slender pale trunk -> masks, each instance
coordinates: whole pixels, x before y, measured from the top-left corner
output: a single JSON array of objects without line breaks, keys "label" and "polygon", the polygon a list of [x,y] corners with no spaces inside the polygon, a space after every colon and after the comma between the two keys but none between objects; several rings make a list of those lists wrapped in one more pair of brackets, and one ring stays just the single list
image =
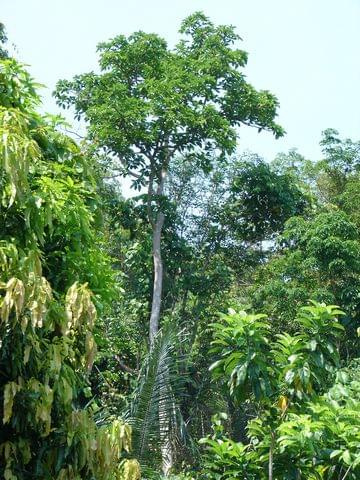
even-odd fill
[{"label": "slender pale trunk", "polygon": [[268,478],[269,480],[273,480],[273,456],[275,444],[275,436],[273,432],[271,434],[271,440],[269,452],[269,456],[268,473]]},{"label": "slender pale trunk", "polygon": [[151,312],[149,326],[149,333],[150,351],[153,347],[155,337],[159,329],[159,322],[161,309],[163,276],[163,265],[161,253],[161,245],[162,229],[164,224],[165,216],[161,210],[161,206],[158,201],[158,211],[154,220],[151,204],[154,196],[153,183],[155,177],[157,180],[157,187],[156,192],[157,201],[163,195],[168,166],[170,158],[168,149],[161,169],[160,176],[156,171],[154,164],[151,165],[152,169],[150,174],[148,192],[147,208],[149,221],[152,227],[153,234],[152,239],[153,269],[154,268],[153,292],[152,299]]},{"label": "slender pale trunk", "polygon": [[163,265],[161,253],[161,239],[162,229],[164,222],[164,214],[160,211],[157,215],[156,221],[153,227],[153,236],[152,240],[153,250],[153,262],[154,274],[153,291],[151,311],[149,331],[150,348],[153,348],[154,340],[159,328],[159,322],[161,307],[163,275]]},{"label": "slender pale trunk", "polygon": [[[154,176],[158,181],[156,192],[157,200],[163,195],[169,160],[169,151],[167,151],[165,160],[159,177],[154,168],[151,172],[149,182],[147,207],[149,220],[152,228],[152,241],[153,269],[154,275],[152,300],[149,327],[149,335],[150,351],[153,349],[156,336],[158,332],[162,301],[163,269],[163,264],[161,250],[162,229],[164,224],[165,216],[161,210],[161,206],[158,202],[158,211],[154,220],[151,203],[154,195],[153,186]],[[169,389],[169,372],[166,368],[162,374],[161,384],[164,391],[162,394],[163,400],[160,401],[159,408],[159,423],[161,443],[162,467],[163,473],[167,476],[170,472],[174,462],[173,451],[169,434],[170,417],[168,412],[169,406],[169,398],[172,398],[173,393]],[[175,409],[175,401],[170,403]]]},{"label": "slender pale trunk", "polygon": [[[163,264],[161,254],[161,237],[162,229],[165,217],[160,211],[157,215],[156,221],[153,227],[153,248],[154,278],[152,304],[149,329],[150,349],[153,348],[155,338],[159,328],[159,321],[161,309],[163,274]],[[160,413],[159,422],[161,442],[162,469],[165,476],[168,476],[174,463],[173,454],[173,450],[169,436],[169,429],[170,419],[168,410],[170,405],[169,398],[172,398],[172,393],[169,389],[169,373],[166,368],[162,373],[162,377],[161,382],[163,391],[161,395],[164,399],[160,401],[159,408]],[[172,401],[172,407],[175,408],[175,403]]]}]

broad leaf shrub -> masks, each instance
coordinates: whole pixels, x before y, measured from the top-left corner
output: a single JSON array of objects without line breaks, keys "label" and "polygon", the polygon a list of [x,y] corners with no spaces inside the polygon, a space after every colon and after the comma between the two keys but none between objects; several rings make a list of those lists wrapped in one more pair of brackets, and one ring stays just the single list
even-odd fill
[{"label": "broad leaf shrub", "polygon": [[110,299],[114,279],[109,260],[101,247],[101,234],[95,230],[96,201],[94,183],[85,160],[72,140],[57,131],[53,122],[38,115],[34,110],[38,102],[34,84],[25,70],[12,59],[0,62],[0,348],[0,476],[7,480],[38,479],[101,479],[140,478],[137,461],[130,459],[131,429],[119,419],[95,422],[96,405],[91,399],[88,377],[96,351],[93,333],[97,313],[95,305],[99,307]]},{"label": "broad leaf shrub", "polygon": [[220,358],[211,367],[216,377],[226,381],[232,396],[239,402],[251,404],[256,413],[247,426],[248,444],[237,443],[228,438],[219,418],[214,418],[214,434],[202,441],[207,446],[200,478],[217,479],[241,478],[246,479],[357,479],[360,474],[360,433],[359,426],[360,388],[358,362],[354,361],[346,368],[340,368],[338,350],[343,328],[337,318],[344,313],[337,307],[314,303],[300,310],[296,322],[298,330],[294,335],[284,334],[272,335],[263,315],[250,315],[243,311],[237,312],[233,310],[221,317],[221,321],[213,325],[214,333],[213,350]]}]

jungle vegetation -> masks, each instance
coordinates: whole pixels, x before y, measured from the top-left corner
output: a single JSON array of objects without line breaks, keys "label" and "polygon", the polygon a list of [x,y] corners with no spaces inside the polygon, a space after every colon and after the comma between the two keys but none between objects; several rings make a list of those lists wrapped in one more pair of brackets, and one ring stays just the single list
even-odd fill
[{"label": "jungle vegetation", "polygon": [[[59,79],[54,95],[59,106],[69,109],[86,126],[86,136],[80,141],[67,132],[67,124],[60,116],[40,114],[39,87],[25,67],[7,53],[5,26],[0,26],[0,477],[9,480],[47,479],[66,480],[131,480],[163,478],[205,480],[310,480],[360,479],[360,141],[343,138],[332,127],[318,133],[323,158],[306,160],[296,149],[270,159],[239,150],[239,139],[244,128],[270,131],[277,138],[285,134],[285,127],[277,123],[279,101],[269,90],[256,90],[246,79],[247,53],[238,48],[239,36],[232,26],[216,25],[200,11],[182,21],[178,44],[170,49],[163,37],[138,31],[129,36],[119,35],[98,45],[100,72],[80,73],[71,80]],[[133,196],[125,197],[121,189],[121,178],[132,179]]]}]

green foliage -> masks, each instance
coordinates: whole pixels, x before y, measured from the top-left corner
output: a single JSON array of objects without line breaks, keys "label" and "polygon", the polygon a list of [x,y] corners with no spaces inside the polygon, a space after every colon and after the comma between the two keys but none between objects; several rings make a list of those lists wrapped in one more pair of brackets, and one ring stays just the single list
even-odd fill
[{"label": "green foliage", "polygon": [[300,182],[291,175],[277,172],[270,165],[259,158],[255,156],[250,160],[240,161],[236,164],[229,188],[229,198],[224,207],[223,215],[225,216],[224,222],[242,241],[257,242],[272,238],[277,233],[281,230],[286,220],[295,215],[300,215],[304,212],[307,202],[306,197],[297,184]]},{"label": "green foliage", "polygon": [[[222,317],[222,322],[214,325],[214,349],[222,357],[210,367],[218,378],[222,376],[229,379],[230,393],[240,401],[254,402],[258,413],[248,424],[248,444],[237,443],[227,438],[219,420],[215,419],[215,435],[203,441],[207,446],[204,467],[204,478],[233,478],[241,475],[245,478],[254,478],[294,479],[299,478],[328,479],[337,478],[346,471],[350,478],[356,478],[357,464],[360,463],[358,433],[352,426],[356,421],[355,409],[353,403],[355,397],[341,385],[350,380],[346,372],[338,371],[335,384],[326,394],[321,395],[335,377],[335,371],[339,364],[337,346],[343,328],[339,323],[336,316],[344,314],[338,307],[315,304],[301,309],[297,318],[300,331],[293,335],[279,334],[271,339],[269,325],[264,322],[264,315],[249,315],[243,312],[232,311]],[[358,389],[358,382],[351,380],[351,388]],[[345,414],[341,407],[347,406],[347,397],[351,401]]]},{"label": "green foliage", "polygon": [[229,378],[228,384],[230,391],[238,400],[243,401],[254,393],[255,401],[272,402],[279,397],[280,391],[288,397],[301,400],[305,395],[311,395],[314,389],[321,390],[326,383],[326,378],[338,364],[338,355],[336,345],[339,334],[343,329],[335,317],[344,313],[336,307],[316,304],[301,309],[296,321],[302,330],[291,336],[287,333],[279,334],[271,341],[269,324],[263,320],[267,317],[261,314],[249,315],[244,311],[236,312],[232,310],[226,315],[221,316],[223,321],[213,325],[215,338],[212,343],[214,352],[222,357],[209,368],[214,372],[215,378]]},{"label": "green foliage", "polygon": [[77,116],[84,115],[89,122],[89,133],[97,148],[102,148],[118,157],[119,163],[118,170],[125,175],[130,171],[139,170],[141,177],[135,181],[137,185],[144,183],[151,170],[146,162],[154,163],[157,176],[165,160],[165,148],[171,149],[171,157],[174,153],[191,154],[196,153],[194,160],[205,165],[209,164],[213,150],[218,149],[224,153],[231,153],[236,145],[235,127],[243,123],[271,130],[278,137],[284,132],[274,121],[277,105],[277,99],[267,91],[257,91],[247,82],[241,70],[247,63],[247,53],[232,47],[239,38],[232,27],[222,26],[216,27],[201,13],[196,13],[184,20],[180,32],[184,37],[173,50],[169,50],[164,40],[156,35],[137,32],[127,38],[121,35],[99,45],[101,75],[92,73],[76,76],[73,81],[59,81],[55,95],[59,104],[65,106],[74,105]]},{"label": "green foliage", "polygon": [[73,141],[57,132],[53,125],[32,110],[39,103],[32,81],[26,71],[12,59],[1,62],[0,79],[0,167],[1,189],[0,222],[1,227],[0,312],[0,385],[2,429],[0,435],[0,475],[7,480],[35,478],[55,478],[59,480],[86,478],[110,479],[121,478],[132,468],[132,478],[138,478],[134,463],[124,463],[123,452],[129,454],[131,446],[131,428],[118,420],[96,425],[94,413],[97,409],[96,403],[87,401],[90,393],[88,377],[97,350],[93,335],[96,316],[95,304],[100,308],[107,304],[114,292],[112,285],[114,279],[109,260],[101,247],[101,234],[95,230],[94,215],[96,211],[95,184],[87,168],[86,161]]},{"label": "green foliage", "polygon": [[230,439],[226,438],[222,421],[227,419],[226,414],[218,414],[212,417],[213,434],[210,436],[199,441],[206,446],[206,452],[204,456],[203,473],[199,476],[204,479],[225,480],[239,478],[246,480],[256,480],[258,470],[251,457],[248,446]]},{"label": "green foliage", "polygon": [[180,449],[186,446],[180,443],[186,441],[186,434],[182,430],[184,426],[178,404],[180,398],[184,380],[179,371],[179,359],[176,353],[176,346],[181,340],[175,330],[168,325],[158,333],[154,347],[149,353],[140,372],[138,385],[134,392],[129,414],[129,423],[133,428],[133,436],[134,454],[146,471],[152,472],[161,465],[161,450],[164,446],[164,438],[168,439]]},{"label": "green foliage", "polygon": [[278,156],[272,164],[276,172],[289,174],[300,181],[301,190],[310,195],[312,207],[288,220],[283,230],[272,245],[273,254],[268,257],[269,261],[260,266],[252,277],[252,284],[244,292],[245,302],[249,302],[254,309],[266,312],[273,327],[279,332],[295,332],[296,326],[293,321],[297,309],[309,299],[326,303],[342,305],[346,315],[341,322],[346,328],[347,336],[341,347],[341,357],[357,356],[357,347],[354,341],[356,330],[359,326],[359,220],[358,209],[359,174],[358,169],[359,147],[358,142],[340,139],[336,130],[328,129],[323,134],[321,144],[325,158],[315,163],[306,160],[296,152]]},{"label": "green foliage", "polygon": [[237,313],[233,310],[227,315],[222,315],[223,323],[217,323],[213,325],[216,337],[212,343],[215,353],[222,353],[222,358],[213,364],[210,368],[215,373],[215,378],[223,375],[230,377],[229,381],[230,393],[235,395],[242,399],[246,397],[253,390],[256,399],[271,395],[271,384],[270,377],[266,360],[266,355],[268,348],[268,324],[263,321],[265,315],[248,315],[243,311]]},{"label": "green foliage", "polygon": [[276,328],[281,329],[285,326],[293,332],[294,326],[291,321],[298,307],[306,301],[309,297],[317,301],[324,301],[344,305],[348,316],[346,323],[353,329],[357,328],[357,319],[359,308],[358,296],[359,282],[359,260],[360,246],[357,225],[352,222],[350,217],[342,211],[333,210],[328,212],[320,213],[313,218],[307,220],[298,216],[289,220],[281,237],[279,251],[264,267],[260,268],[256,276],[256,287],[251,289],[253,306],[258,308],[262,307],[271,316],[271,320]]},{"label": "green foliage", "polygon": [[324,478],[329,479],[344,478],[347,471],[347,478],[358,478],[360,461],[360,433],[358,423],[359,395],[359,375],[358,364],[354,363],[350,368],[339,370],[336,380],[333,386],[326,394],[315,399],[304,407],[305,412],[289,414],[286,420],[278,427],[280,453],[300,469],[303,474],[317,472],[318,476],[313,478]]},{"label": "green foliage", "polygon": [[[242,472],[241,468],[250,463],[251,467],[243,475],[252,475],[255,468],[254,478],[292,479],[303,478],[319,479],[358,478],[359,446],[357,426],[358,390],[358,364],[339,370],[341,362],[358,356],[358,342],[356,330],[358,326],[359,257],[358,186],[358,144],[349,140],[340,140],[337,131],[325,131],[322,143],[325,159],[313,165],[294,152],[277,158],[270,167],[276,173],[290,176],[311,201],[313,206],[286,221],[284,230],[270,247],[275,253],[268,252],[269,261],[247,277],[255,283],[242,291],[241,300],[269,314],[269,320],[233,311],[214,326],[216,334],[214,352],[219,358],[212,366],[215,377],[226,383],[246,420],[254,416],[247,424],[247,435],[242,437],[244,444],[239,444],[229,439],[224,431],[218,439],[209,441],[201,478],[221,478],[228,471]],[[298,310],[310,297],[318,301],[343,304],[345,315],[335,307],[316,304]],[[257,377],[248,367],[259,362],[258,357],[264,366]],[[264,182],[255,183],[250,193],[264,188]],[[229,460],[235,447],[244,452]],[[270,389],[264,388],[264,376],[270,379]],[[256,335],[251,330],[256,322],[260,322]],[[240,195],[247,195],[247,190],[240,190]],[[342,316],[340,323],[336,318]]]},{"label": "green foliage", "polygon": [[322,147],[326,160],[326,166],[329,173],[340,172],[345,176],[357,171],[359,171],[360,163],[360,142],[354,142],[350,139],[342,140],[339,137],[339,132],[334,129],[326,129],[323,133],[323,137],[320,143]]},{"label": "green foliage", "polygon": [[207,453],[205,457],[204,465],[205,475],[201,475],[200,478],[225,480],[229,479],[240,478],[246,480],[252,480],[258,478],[255,470],[259,470],[253,465],[251,457],[247,453],[248,448],[244,445],[238,442],[235,442],[228,438],[220,440],[206,439]]}]

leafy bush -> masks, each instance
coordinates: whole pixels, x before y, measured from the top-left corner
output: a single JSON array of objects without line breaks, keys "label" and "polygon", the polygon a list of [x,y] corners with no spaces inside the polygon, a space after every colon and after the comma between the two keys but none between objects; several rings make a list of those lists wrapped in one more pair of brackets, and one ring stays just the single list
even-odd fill
[{"label": "leafy bush", "polygon": [[279,334],[272,337],[262,315],[249,315],[245,312],[230,311],[228,315],[222,315],[222,322],[214,324],[214,351],[222,357],[211,366],[217,378],[227,377],[231,393],[238,401],[254,404],[256,415],[247,424],[248,444],[237,443],[227,438],[219,418],[214,418],[214,435],[203,440],[207,447],[201,478],[218,479],[238,478],[251,479],[355,479],[360,477],[360,434],[358,419],[360,388],[358,364],[353,364],[345,369],[339,369],[338,345],[343,328],[336,318],[344,313],[337,307],[315,304],[300,309],[297,321],[300,330],[293,335]]},{"label": "leafy bush", "polygon": [[124,477],[139,478],[137,461],[123,459],[131,450],[131,428],[120,420],[95,422],[96,404],[90,400],[88,377],[96,351],[93,330],[96,318],[96,309],[111,299],[113,277],[110,262],[96,238],[94,215],[96,207],[94,182],[87,168],[86,160],[72,140],[59,133],[51,122],[38,115],[34,109],[38,102],[33,82],[25,70],[12,59],[0,62],[0,232],[0,387],[2,427],[0,433],[0,476],[6,480],[19,480],[32,478],[77,479],[94,478],[107,480]]}]

